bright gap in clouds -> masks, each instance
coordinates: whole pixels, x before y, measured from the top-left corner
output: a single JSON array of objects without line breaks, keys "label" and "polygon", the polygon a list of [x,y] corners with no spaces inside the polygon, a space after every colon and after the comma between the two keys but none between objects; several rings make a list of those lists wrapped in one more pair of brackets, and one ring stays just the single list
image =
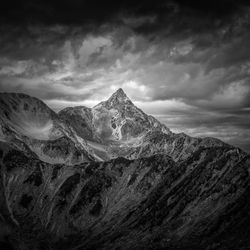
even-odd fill
[{"label": "bright gap in clouds", "polygon": [[141,84],[134,80],[129,80],[118,86],[119,85],[111,85],[110,88],[111,92],[115,92],[118,88],[122,88],[129,98],[133,101],[139,100],[148,101],[150,100],[150,97],[148,96],[149,88],[148,89],[146,85]]}]

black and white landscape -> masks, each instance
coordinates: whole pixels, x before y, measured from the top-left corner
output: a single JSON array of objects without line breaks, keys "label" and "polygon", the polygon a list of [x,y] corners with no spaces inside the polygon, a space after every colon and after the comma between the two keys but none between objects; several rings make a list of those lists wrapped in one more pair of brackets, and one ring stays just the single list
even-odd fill
[{"label": "black and white landscape", "polygon": [[133,104],[122,89],[118,89],[109,99],[91,108],[80,106],[64,109],[57,114],[39,99],[24,94],[4,93],[0,96],[1,111],[1,233],[7,243],[18,249],[202,249],[243,249],[250,244],[249,232],[250,226],[250,156],[238,148],[229,145],[215,138],[193,138],[183,133],[175,134],[153,117],[147,115]]},{"label": "black and white landscape", "polygon": [[34,0],[18,1],[10,0],[1,6],[0,15],[0,249],[7,250],[142,250],[153,249],[180,250],[244,250],[250,248],[250,93],[249,79],[250,51],[250,4],[245,0],[189,1],[176,0],[168,1],[84,1],[76,0],[46,1]]}]

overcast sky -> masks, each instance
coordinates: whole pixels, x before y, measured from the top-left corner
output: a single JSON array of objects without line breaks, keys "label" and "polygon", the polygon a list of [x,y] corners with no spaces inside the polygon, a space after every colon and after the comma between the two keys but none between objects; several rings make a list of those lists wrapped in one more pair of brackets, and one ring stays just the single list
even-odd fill
[{"label": "overcast sky", "polygon": [[250,8],[249,1],[233,0],[188,1],[183,0],[167,1],[156,0],[144,1],[85,1],[81,0],[59,1],[34,0],[16,1],[9,0],[0,9],[0,92],[22,92],[40,98],[57,111],[67,106],[82,105],[90,107],[107,98],[118,88],[122,87],[127,94],[136,105],[165,123],[174,132],[184,132],[193,136],[214,136],[250,152]]}]

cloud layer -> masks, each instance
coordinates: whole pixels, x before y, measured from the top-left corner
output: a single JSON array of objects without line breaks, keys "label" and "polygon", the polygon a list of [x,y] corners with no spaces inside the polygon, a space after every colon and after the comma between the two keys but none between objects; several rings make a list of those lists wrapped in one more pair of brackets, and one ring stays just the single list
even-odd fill
[{"label": "cloud layer", "polygon": [[194,136],[214,136],[241,147],[250,153],[250,100],[250,46],[250,7],[246,1],[224,0],[220,1],[186,1],[127,1],[120,3],[120,1],[60,1],[27,1],[11,1],[1,9],[0,28],[0,92],[24,92],[42,99],[54,109],[59,110],[67,106],[80,105],[92,106],[110,96],[117,88],[122,87],[136,104],[147,112],[155,116],[176,132],[182,131]]}]

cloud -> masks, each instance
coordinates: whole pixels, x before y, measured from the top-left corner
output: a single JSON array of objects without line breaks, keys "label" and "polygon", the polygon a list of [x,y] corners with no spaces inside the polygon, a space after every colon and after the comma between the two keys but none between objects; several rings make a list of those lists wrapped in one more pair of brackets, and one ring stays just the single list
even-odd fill
[{"label": "cloud", "polygon": [[208,111],[198,108],[193,108],[189,109],[183,109],[168,111],[164,114],[156,115],[156,118],[167,125],[173,132],[179,133],[183,132],[192,136],[197,137],[213,137],[218,138],[228,143],[239,147],[243,149],[248,152],[250,152],[250,141],[249,137],[250,131],[250,110],[246,111],[240,110],[230,112],[229,109],[227,113],[219,111],[215,112]]},{"label": "cloud", "polygon": [[92,106],[109,97],[112,92],[121,86],[135,103],[145,111],[156,115],[175,131],[183,131],[195,136],[206,135],[213,135],[246,148],[250,145],[245,136],[249,133],[247,120],[249,116],[250,98],[249,71],[250,61],[249,36],[250,18],[249,4],[245,1],[233,1],[229,0],[217,1],[187,1],[180,0],[164,1],[83,1],[37,1],[25,0],[11,6],[12,1],[7,2],[7,6],[0,9],[0,91],[24,92],[42,99],[57,110],[66,106],[81,105]]},{"label": "cloud", "polygon": [[32,64],[28,61],[22,60],[24,61],[11,61],[9,64],[7,63],[1,67],[0,71],[0,75],[11,75],[9,76],[20,75],[24,73],[24,72],[28,70],[28,69],[31,65]]},{"label": "cloud", "polygon": [[151,17],[149,14],[148,16],[132,17],[125,17],[122,19],[124,24],[127,26],[131,27],[132,28],[137,28],[143,25],[147,25],[154,24],[156,21],[156,16],[151,15]]},{"label": "cloud", "polygon": [[89,61],[93,61],[96,59],[95,58],[99,57],[108,52],[106,52],[112,45],[112,41],[108,38],[100,36],[101,37],[96,37],[90,36],[83,40],[82,46],[80,48],[78,52],[79,56],[78,61],[79,66],[81,67],[85,67],[87,66]]}]

